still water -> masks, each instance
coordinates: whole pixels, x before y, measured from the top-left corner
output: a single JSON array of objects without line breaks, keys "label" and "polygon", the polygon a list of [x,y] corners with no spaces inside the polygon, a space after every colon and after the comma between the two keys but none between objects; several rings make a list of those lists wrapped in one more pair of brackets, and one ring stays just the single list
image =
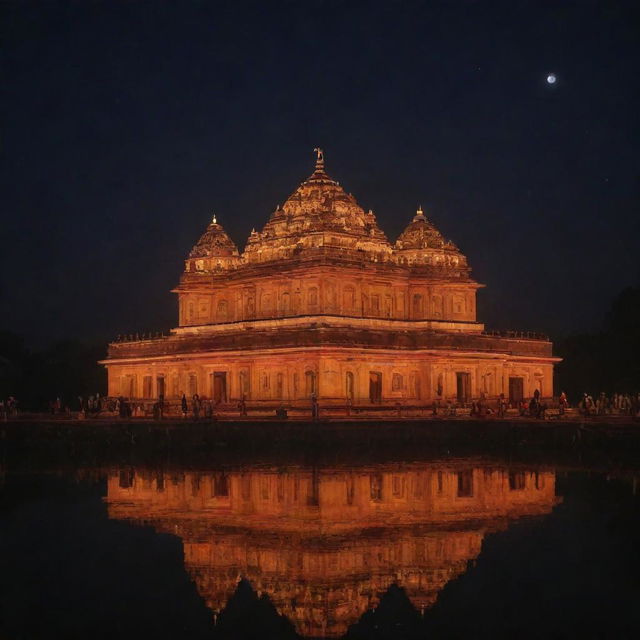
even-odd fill
[{"label": "still water", "polygon": [[496,638],[627,638],[640,634],[640,492],[635,472],[533,463],[514,464],[478,457],[413,460],[409,455],[402,461],[348,464],[270,464],[257,460],[231,465],[173,464],[43,468],[5,465],[1,491],[1,585],[0,638],[268,638]]}]

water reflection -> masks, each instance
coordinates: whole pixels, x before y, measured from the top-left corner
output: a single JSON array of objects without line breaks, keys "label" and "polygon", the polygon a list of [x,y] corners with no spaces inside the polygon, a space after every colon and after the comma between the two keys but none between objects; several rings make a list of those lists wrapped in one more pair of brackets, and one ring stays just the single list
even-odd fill
[{"label": "water reflection", "polygon": [[248,579],[259,594],[267,594],[279,612],[288,618],[301,636],[339,637],[367,611],[376,606],[382,593],[394,584],[403,588],[418,612],[433,605],[444,585],[464,572],[480,552],[485,535],[508,527],[511,522],[526,516],[545,516],[561,499],[555,496],[555,474],[551,471],[512,470],[465,461],[460,462],[377,465],[358,468],[245,468],[233,470],[163,472],[145,469],[122,468],[109,474],[106,500],[110,518],[154,526],[157,531],[179,536],[183,541],[185,566],[210,610],[217,617],[235,591],[240,577]]}]

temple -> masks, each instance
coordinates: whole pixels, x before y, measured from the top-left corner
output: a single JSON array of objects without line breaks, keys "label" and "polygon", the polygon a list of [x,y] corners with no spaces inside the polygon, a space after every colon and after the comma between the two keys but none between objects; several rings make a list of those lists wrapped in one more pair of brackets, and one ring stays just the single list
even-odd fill
[{"label": "temple", "polygon": [[249,580],[258,594],[267,593],[281,615],[288,617],[301,637],[341,637],[364,613],[377,605],[381,594],[393,584],[403,587],[415,608],[422,612],[431,607],[446,584],[464,573],[480,554],[485,535],[505,529],[521,517],[547,516],[562,499],[556,497],[554,472],[502,468],[463,461],[435,463],[388,464],[357,468],[250,468],[216,471],[191,469],[169,473],[153,470],[119,469],[109,473],[106,501],[109,517],[155,528],[159,532],[179,536],[183,542],[185,566],[215,618],[223,610],[242,576]]},{"label": "temple", "polygon": [[110,343],[107,360],[109,395],[140,399],[192,397],[196,393],[222,405],[244,399],[263,404],[304,403],[314,396],[325,405],[426,405],[435,399],[467,402],[474,398],[504,396],[514,403],[538,390],[544,398],[553,395],[553,348],[547,337],[515,332],[488,332],[476,317],[476,292],[482,286],[471,278],[468,261],[454,243],[444,238],[420,207],[394,244],[387,239],[371,210],[366,211],[325,170],[323,152],[318,149],[315,170],[270,217],[261,231],[253,230],[242,253],[215,217],[192,249],[177,287],[180,323],[165,337],[132,336]]}]

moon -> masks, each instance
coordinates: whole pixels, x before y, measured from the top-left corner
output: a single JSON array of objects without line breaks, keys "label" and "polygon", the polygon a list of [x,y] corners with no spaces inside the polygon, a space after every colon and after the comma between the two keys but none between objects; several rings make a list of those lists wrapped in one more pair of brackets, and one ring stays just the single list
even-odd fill
[{"label": "moon", "polygon": [[546,78],[546,82],[551,85],[555,84],[557,82],[557,78],[555,74],[553,73],[549,73]]}]

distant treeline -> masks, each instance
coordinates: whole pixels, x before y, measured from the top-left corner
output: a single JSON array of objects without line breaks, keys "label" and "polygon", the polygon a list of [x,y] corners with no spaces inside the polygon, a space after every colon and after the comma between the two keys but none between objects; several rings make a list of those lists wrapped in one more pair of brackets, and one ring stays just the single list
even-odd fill
[{"label": "distant treeline", "polygon": [[565,391],[569,396],[570,403],[575,404],[585,391],[595,397],[598,393],[640,393],[640,288],[627,288],[616,296],[607,315],[602,330],[596,333],[573,335],[554,340],[554,353],[565,360],[556,367],[556,392]]},{"label": "distant treeline", "polygon": [[[605,326],[597,333],[568,336],[555,340],[555,354],[563,358],[556,371],[556,392],[565,391],[574,405],[585,391],[592,394],[620,392],[637,393],[640,389],[640,288],[627,288],[616,297],[606,318]],[[28,349],[22,336],[8,331],[0,331],[0,398],[17,397],[20,410],[46,410],[50,402],[59,397],[64,405],[75,407],[79,394],[85,398],[96,393],[106,394],[106,371],[96,362],[106,356],[106,345],[88,345],[78,341],[63,341],[41,350]]]},{"label": "distant treeline", "polygon": [[106,356],[106,345],[88,345],[78,341],[62,341],[40,350],[29,349],[23,337],[10,331],[0,331],[0,398],[5,400],[10,396],[14,396],[18,401],[19,410],[43,411],[48,409],[50,402],[59,397],[64,405],[76,408],[78,396],[88,397],[97,393],[106,394],[106,373],[104,367],[96,362]]}]

